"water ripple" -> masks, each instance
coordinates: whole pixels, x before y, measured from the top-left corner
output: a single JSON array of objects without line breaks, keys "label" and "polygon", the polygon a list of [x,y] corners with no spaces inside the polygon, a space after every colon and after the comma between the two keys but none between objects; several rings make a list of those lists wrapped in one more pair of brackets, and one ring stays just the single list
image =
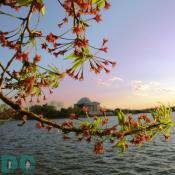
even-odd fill
[{"label": "water ripple", "polygon": [[19,157],[23,154],[27,154],[35,156],[36,161],[36,167],[35,174],[38,175],[99,175],[103,174],[106,175],[162,175],[168,174],[169,175],[175,175],[175,138],[174,140],[175,134],[173,133],[172,139],[168,142],[163,142],[161,138],[157,138],[155,141],[148,143],[141,147],[133,147],[128,150],[123,156],[120,156],[117,150],[113,150],[107,144],[107,149],[106,153],[102,156],[98,156],[94,155],[92,151],[93,147],[85,142],[79,143],[75,142],[75,140],[71,140],[66,142],[62,140],[61,134],[55,130],[49,133],[43,129],[37,130],[34,126],[34,121],[30,121],[22,127],[17,127],[18,121],[12,121],[7,123],[0,125],[0,136],[1,140],[0,145],[0,155],[10,154],[15,155]]}]

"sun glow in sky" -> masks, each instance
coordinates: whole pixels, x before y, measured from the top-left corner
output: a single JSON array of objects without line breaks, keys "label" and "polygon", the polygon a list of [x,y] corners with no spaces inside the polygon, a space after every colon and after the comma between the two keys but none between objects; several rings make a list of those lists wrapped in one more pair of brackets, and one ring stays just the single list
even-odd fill
[{"label": "sun glow in sky", "polygon": [[[103,56],[116,61],[119,64],[112,70],[110,74],[105,74],[95,75],[87,70],[86,69],[85,80],[81,82],[73,80],[67,77],[61,82],[60,87],[56,90],[54,95],[49,95],[49,100],[62,101],[65,106],[71,106],[82,97],[86,96],[93,100],[101,102],[102,106],[113,108],[121,107],[124,108],[139,108],[152,107],[158,105],[159,103],[175,105],[175,0],[119,0],[111,0],[112,8],[108,11],[103,11],[103,22],[99,24],[93,23],[88,32],[89,39],[92,44],[99,46],[103,38],[109,38],[109,52]],[[54,25],[60,21],[64,15],[63,11],[60,8],[60,19],[54,16],[53,10],[58,11],[55,3],[47,2],[48,6],[46,10],[46,15],[41,20],[41,26],[45,31],[49,30],[57,33],[59,29]],[[41,54],[44,58],[44,65],[52,64],[57,65],[62,69],[67,64],[66,62],[60,65],[60,58],[57,60],[46,54]],[[9,25],[3,22],[3,25]],[[2,25],[2,21],[1,20],[0,25]]]}]

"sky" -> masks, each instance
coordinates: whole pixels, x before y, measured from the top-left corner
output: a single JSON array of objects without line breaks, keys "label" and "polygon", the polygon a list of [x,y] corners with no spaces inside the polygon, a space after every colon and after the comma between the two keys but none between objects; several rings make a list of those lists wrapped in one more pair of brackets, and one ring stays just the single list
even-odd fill
[{"label": "sky", "polygon": [[[68,77],[67,77],[60,83],[60,87],[54,91],[54,95],[48,95],[48,101],[60,101],[64,103],[64,106],[70,106],[77,102],[82,97],[88,97],[93,101],[99,101],[102,106],[109,108],[128,108],[135,109],[153,107],[162,104],[166,104],[175,105],[175,22],[175,0],[169,0],[111,0],[110,2],[112,6],[109,11],[103,11],[103,20],[100,24],[92,23],[88,31],[88,37],[91,43],[96,46],[99,46],[103,38],[109,38],[109,52],[101,56],[108,58],[117,62],[117,66],[108,74],[103,73],[99,75],[96,75],[86,70],[84,81],[75,81]],[[40,26],[44,31],[51,30],[49,31],[59,32],[59,30],[56,26],[58,23],[64,16],[63,10],[53,1],[53,3],[46,1],[46,13],[44,17],[42,17]],[[48,54],[44,53],[42,56],[44,57],[42,65],[46,65],[50,64],[57,65],[62,69],[70,64],[69,63],[51,58]],[[0,19],[0,26],[6,27],[14,24],[13,23],[9,23]],[[1,56],[7,54],[1,52]]]}]

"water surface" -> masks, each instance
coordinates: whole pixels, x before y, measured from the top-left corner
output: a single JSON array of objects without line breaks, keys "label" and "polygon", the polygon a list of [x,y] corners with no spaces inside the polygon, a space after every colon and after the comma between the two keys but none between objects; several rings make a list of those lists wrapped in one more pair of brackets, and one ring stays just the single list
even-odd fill
[{"label": "water surface", "polygon": [[[63,141],[60,133],[56,129],[49,133],[44,129],[39,129],[41,130],[35,128],[35,121],[30,121],[22,127],[17,127],[18,121],[11,121],[4,124],[0,125],[0,156],[8,154],[15,155],[19,159],[21,155],[26,154],[35,156],[36,164],[35,174],[38,175],[108,175],[167,175],[175,175],[175,135],[174,130],[172,136],[169,142],[164,142],[163,138],[159,137],[152,142],[150,142],[141,147],[132,147],[122,156],[116,151],[118,150],[113,149],[108,145],[106,145],[106,151],[104,155],[97,156],[93,152],[93,145],[89,144],[85,142],[76,142],[75,139],[67,141]],[[116,120],[115,116],[110,118],[114,121]],[[58,120],[58,122],[62,122],[64,120]]]}]

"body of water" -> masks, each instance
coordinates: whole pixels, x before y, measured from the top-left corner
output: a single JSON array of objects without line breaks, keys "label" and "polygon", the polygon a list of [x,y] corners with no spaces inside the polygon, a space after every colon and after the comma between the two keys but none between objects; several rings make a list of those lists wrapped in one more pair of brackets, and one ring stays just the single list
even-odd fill
[{"label": "body of water", "polygon": [[[147,143],[141,147],[132,147],[126,152],[121,156],[117,150],[112,148],[108,145],[106,145],[106,150],[105,154],[101,155],[95,155],[93,152],[93,145],[89,144],[84,141],[80,142],[75,141],[75,138],[67,141],[63,141],[61,133],[56,130],[52,130],[49,134],[45,129],[36,129],[35,126],[36,121],[28,121],[28,123],[22,127],[17,127],[18,121],[11,121],[0,125],[0,156],[9,154],[15,156],[19,159],[23,154],[33,155],[36,161],[35,172],[34,174],[39,175],[143,175],[175,175],[175,134],[173,130],[172,137],[168,142],[164,142],[162,137],[157,137],[154,141]],[[113,120],[116,120],[115,117],[109,117]],[[64,120],[58,120],[58,122],[62,122]]]}]

